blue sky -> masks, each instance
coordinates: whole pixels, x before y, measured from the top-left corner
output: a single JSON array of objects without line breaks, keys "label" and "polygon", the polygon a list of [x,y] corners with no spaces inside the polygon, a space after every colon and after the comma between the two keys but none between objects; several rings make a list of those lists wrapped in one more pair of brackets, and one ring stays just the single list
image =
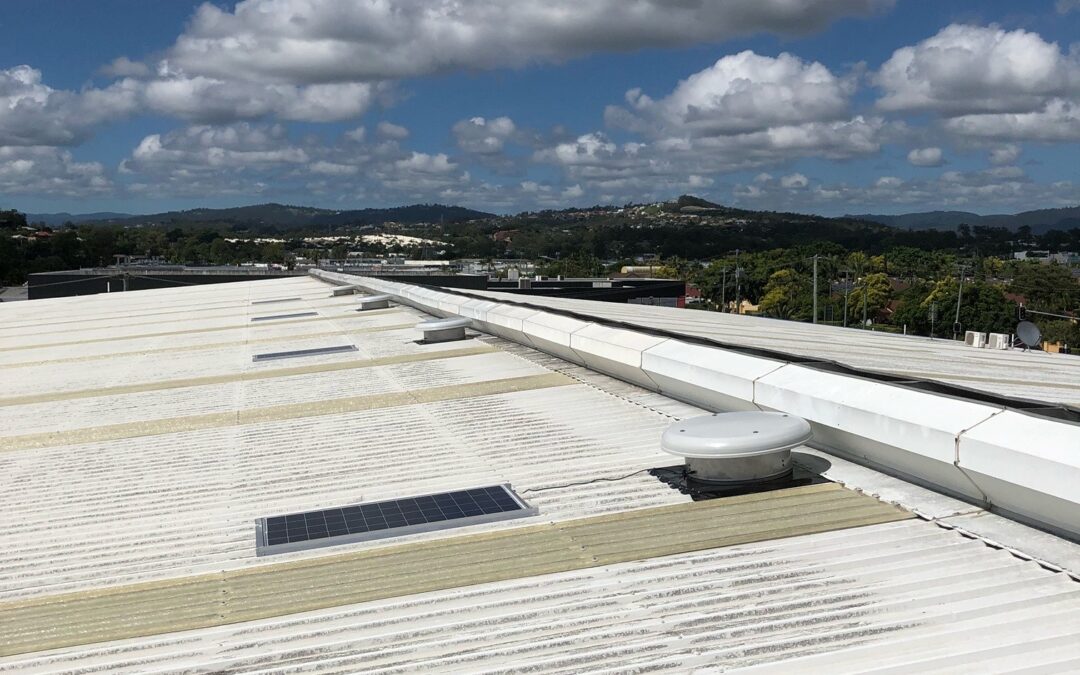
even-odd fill
[{"label": "blue sky", "polygon": [[454,5],[430,0],[250,0],[212,5],[176,0],[6,0],[0,22],[9,38],[0,44],[0,207],[33,211],[154,211],[275,201],[346,209],[436,201],[500,212],[667,199],[686,192],[747,208],[837,214],[952,209],[989,213],[1080,204],[1080,46],[1080,0],[1017,2],[889,0],[743,0],[683,2],[664,0],[523,3],[506,0],[467,0]]}]

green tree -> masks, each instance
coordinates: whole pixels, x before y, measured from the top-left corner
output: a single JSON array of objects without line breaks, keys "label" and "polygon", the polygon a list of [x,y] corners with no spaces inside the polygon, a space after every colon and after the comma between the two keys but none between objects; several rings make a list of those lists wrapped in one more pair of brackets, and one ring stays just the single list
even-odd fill
[{"label": "green tree", "polygon": [[860,251],[856,251],[849,254],[846,261],[848,267],[856,278],[862,277],[870,268],[870,259],[866,254]]},{"label": "green tree", "polygon": [[98,266],[113,264],[113,255],[126,252],[118,249],[118,230],[112,227],[104,226],[89,226],[80,229],[79,235],[82,240],[83,257],[88,264]]},{"label": "green tree", "polygon": [[864,314],[868,319],[872,319],[887,306],[892,297],[892,288],[888,276],[882,272],[867,274],[857,281],[849,296],[848,311],[849,321],[861,322]]},{"label": "green tree", "polygon": [[0,228],[15,228],[22,227],[27,225],[25,214],[12,209],[10,210],[0,210]]},{"label": "green tree", "polygon": [[1073,320],[1049,320],[1038,322],[1042,335],[1044,340],[1050,342],[1060,342],[1068,344],[1071,348],[1080,347],[1080,322]]},{"label": "green tree", "polygon": [[233,253],[231,245],[224,238],[219,238],[212,241],[209,248],[209,253],[210,259],[213,264],[222,265],[233,263]]},{"label": "green tree", "polygon": [[1022,262],[1012,267],[1013,277],[1008,287],[1011,292],[1022,296],[1026,299],[1030,308],[1053,312],[1071,311],[1080,307],[1080,284],[1072,275],[1068,268],[1055,264],[1041,264],[1037,262]]},{"label": "green tree", "polygon": [[[960,322],[963,331],[972,330],[986,332],[1013,333],[1016,322],[1015,305],[1006,298],[1003,290],[1000,286],[983,282],[964,283],[960,305]],[[942,328],[940,332],[947,335],[951,334],[951,326],[955,318],[959,285],[955,279],[947,278],[936,283],[922,303],[924,308],[928,309],[931,303],[936,302],[938,309],[938,321]]]},{"label": "green tree", "polygon": [[[936,309],[932,310],[930,302],[926,300],[935,286],[927,282],[917,282],[899,295],[897,308],[892,317],[892,323],[899,327],[906,326],[907,332],[913,334],[930,335],[933,328],[935,334],[940,335],[943,329],[943,308],[939,305]],[[937,312],[933,323],[930,316],[931,310]]]},{"label": "green tree", "polygon": [[84,245],[75,229],[65,229],[54,234],[49,240],[49,246],[52,255],[61,260],[61,266],[55,269],[71,269],[83,266],[86,262]]},{"label": "green tree", "polygon": [[285,260],[285,253],[284,246],[278,242],[269,242],[262,245],[259,252],[259,256],[260,262],[282,264]]},{"label": "green tree", "polygon": [[770,275],[759,304],[760,312],[766,315],[784,319],[805,320],[809,319],[812,313],[812,297],[810,280],[792,268],[786,268],[777,271]]},{"label": "green tree", "polygon": [[931,267],[930,255],[926,252],[916,248],[907,246],[897,246],[888,250],[885,255],[887,260],[890,273],[898,277],[910,279],[926,278]]},{"label": "green tree", "polygon": [[578,249],[572,256],[559,260],[552,261],[542,267],[542,274],[553,277],[561,275],[565,278],[595,277],[603,272],[603,264],[597,257]]}]

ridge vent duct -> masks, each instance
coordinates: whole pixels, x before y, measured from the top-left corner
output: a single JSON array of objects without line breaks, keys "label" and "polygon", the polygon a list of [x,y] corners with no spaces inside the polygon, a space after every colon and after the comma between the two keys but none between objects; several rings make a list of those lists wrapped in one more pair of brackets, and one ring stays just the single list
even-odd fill
[{"label": "ridge vent duct", "polygon": [[812,433],[809,423],[802,418],[779,412],[748,411],[716,414],[697,417],[671,424],[662,434],[661,449],[669,454],[684,457],[688,474],[694,480],[709,483],[729,485],[751,484],[776,480],[792,473],[791,449],[810,440]]}]

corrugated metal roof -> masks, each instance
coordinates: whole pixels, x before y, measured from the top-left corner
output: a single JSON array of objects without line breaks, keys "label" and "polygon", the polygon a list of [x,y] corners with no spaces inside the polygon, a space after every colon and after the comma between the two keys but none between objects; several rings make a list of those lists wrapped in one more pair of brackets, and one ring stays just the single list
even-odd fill
[{"label": "corrugated metal roof", "polygon": [[595,317],[710,339],[732,344],[836,361],[854,367],[944,382],[1005,396],[1080,405],[1080,357],[1033,351],[977,349],[952,340],[912,336],[731,314],[673,308],[494,292],[468,291],[472,295],[582,313]]},{"label": "corrugated metal roof", "polygon": [[1029,668],[1034,672],[1069,672],[1080,657],[1080,622],[1076,582],[924,522],[910,521],[759,543],[371,602],[261,621],[2,659],[0,669],[175,671],[179,670],[349,672],[563,672],[729,670],[766,663],[793,672],[864,672],[899,664],[908,672],[999,672]]},{"label": "corrugated metal roof", "polygon": [[478,534],[454,536],[256,567],[90,591],[60,594],[0,604],[6,625],[0,631],[0,657],[45,649],[209,627],[424,592],[541,575],[748,542],[901,520],[912,517],[905,511],[830,483],[789,488],[766,494],[753,494],[568,520]]},{"label": "corrugated metal roof", "polygon": [[[266,567],[342,553],[382,550],[396,542],[371,542],[257,559],[253,521],[261,516],[508,481],[541,511],[537,518],[410,536],[403,543],[446,541],[469,535],[689,503],[690,499],[646,474],[596,483],[674,461],[659,451],[658,436],[669,421],[702,413],[695,408],[498,338],[422,346],[410,326],[425,315],[406,307],[360,314],[313,278],[290,279],[39,301],[0,308],[0,368],[6,384],[0,414],[0,513],[0,602],[39,603],[71,593]],[[999,661],[1032,667],[1068,664],[1080,657],[1080,588],[1072,578],[921,519],[673,555],[661,546],[646,559],[414,594],[246,622],[1,658],[0,671],[310,670],[319,672],[535,669],[549,671],[726,668],[817,657],[807,665],[832,670],[921,665],[946,669],[966,659],[986,670]],[[297,363],[251,363],[253,353],[341,343],[355,342],[358,353],[321,356]],[[251,300],[301,297],[276,309],[320,312],[315,321],[253,325],[247,319],[266,310]],[[215,415],[212,427],[170,430],[167,421]],[[332,410],[334,400],[396,400],[396,404]],[[829,477],[877,487],[864,468],[844,479],[839,460]],[[108,440],[78,442],[116,424],[129,430]],[[543,388],[489,389],[506,381],[545,384]],[[459,396],[423,394],[433,387]],[[12,439],[35,435],[33,446]]]}]

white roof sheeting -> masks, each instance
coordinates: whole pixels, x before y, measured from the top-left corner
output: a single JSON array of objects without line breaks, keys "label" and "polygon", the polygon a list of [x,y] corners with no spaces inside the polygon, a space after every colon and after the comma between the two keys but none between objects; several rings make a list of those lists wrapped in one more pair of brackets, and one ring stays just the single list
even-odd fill
[{"label": "white roof sheeting", "polygon": [[75,648],[0,660],[0,672],[31,669],[160,671],[185,669],[275,672],[301,667],[306,672],[501,672],[526,670],[566,673],[641,670],[736,669],[757,666],[792,672],[866,672],[892,667],[907,672],[999,672],[1029,668],[1031,672],[1070,672],[1080,663],[1080,589],[1075,581],[928,523],[909,521],[708,551],[347,606],[261,621]]},{"label": "white roof sheeting", "polygon": [[[252,531],[256,517],[506,481],[521,492],[571,483],[570,487],[523,494],[547,523],[690,501],[646,473],[608,482],[644,468],[673,464],[659,449],[659,434],[673,419],[699,415],[703,410],[496,338],[420,346],[414,329],[377,330],[426,318],[414,309],[397,307],[384,314],[352,314],[315,278],[285,279],[22,303],[0,330],[0,370],[13,388],[4,395],[37,396],[42,400],[0,405],[0,511],[10,523],[0,530],[0,602],[263,565],[385,545],[379,541],[257,559]],[[1004,663],[1038,669],[1075,667],[1080,657],[1080,586],[1068,576],[919,519],[424,593],[254,621],[0,658],[0,672],[200,670],[354,672],[542,670],[553,671],[767,667],[840,670],[901,667],[923,671]],[[336,399],[401,395],[430,388],[477,387],[515,378],[550,378],[556,371],[568,377],[563,385],[412,403],[169,432],[170,420],[321,405]],[[835,459],[826,476],[888,493],[909,508],[935,511],[942,523],[986,514],[866,470]],[[327,332],[323,343],[354,342],[360,352],[265,364],[251,364],[250,354],[313,346],[315,332]],[[251,300],[301,296],[276,307],[320,312],[319,319],[267,327],[247,321],[267,309]],[[80,442],[79,434],[106,425],[145,425],[154,433]],[[576,334],[583,352],[600,353],[619,336],[593,328]],[[537,327],[554,345],[573,347],[567,327],[547,322]],[[1080,557],[1068,543],[1054,539],[1059,564],[1080,570]],[[634,368],[634,353],[616,349],[603,369]],[[253,379],[260,373],[304,364],[328,369]],[[403,360],[466,347],[479,353],[422,361]],[[460,530],[414,535],[409,542],[454,537]],[[519,331],[528,315],[509,308],[505,318]],[[508,522],[471,527],[470,532],[509,529],[523,524]],[[64,443],[30,442],[28,434],[60,434]],[[333,369],[356,358],[374,360],[362,368]],[[165,382],[206,377],[203,383],[164,388]],[[81,396],[80,389],[112,386],[112,393]],[[70,345],[43,347],[33,334]],[[648,336],[637,351],[663,347]],[[488,318],[506,308],[482,307]],[[86,337],[111,341],[78,345]]]},{"label": "white roof sheeting", "polygon": [[513,294],[490,291],[468,291],[472,294],[499,300],[567,310],[602,318],[740,345],[835,361],[854,367],[940,381],[989,392],[997,395],[1063,403],[1080,406],[1080,356],[1052,354],[1032,351],[976,349],[955,341],[763,318],[751,316],[653,306]]}]

